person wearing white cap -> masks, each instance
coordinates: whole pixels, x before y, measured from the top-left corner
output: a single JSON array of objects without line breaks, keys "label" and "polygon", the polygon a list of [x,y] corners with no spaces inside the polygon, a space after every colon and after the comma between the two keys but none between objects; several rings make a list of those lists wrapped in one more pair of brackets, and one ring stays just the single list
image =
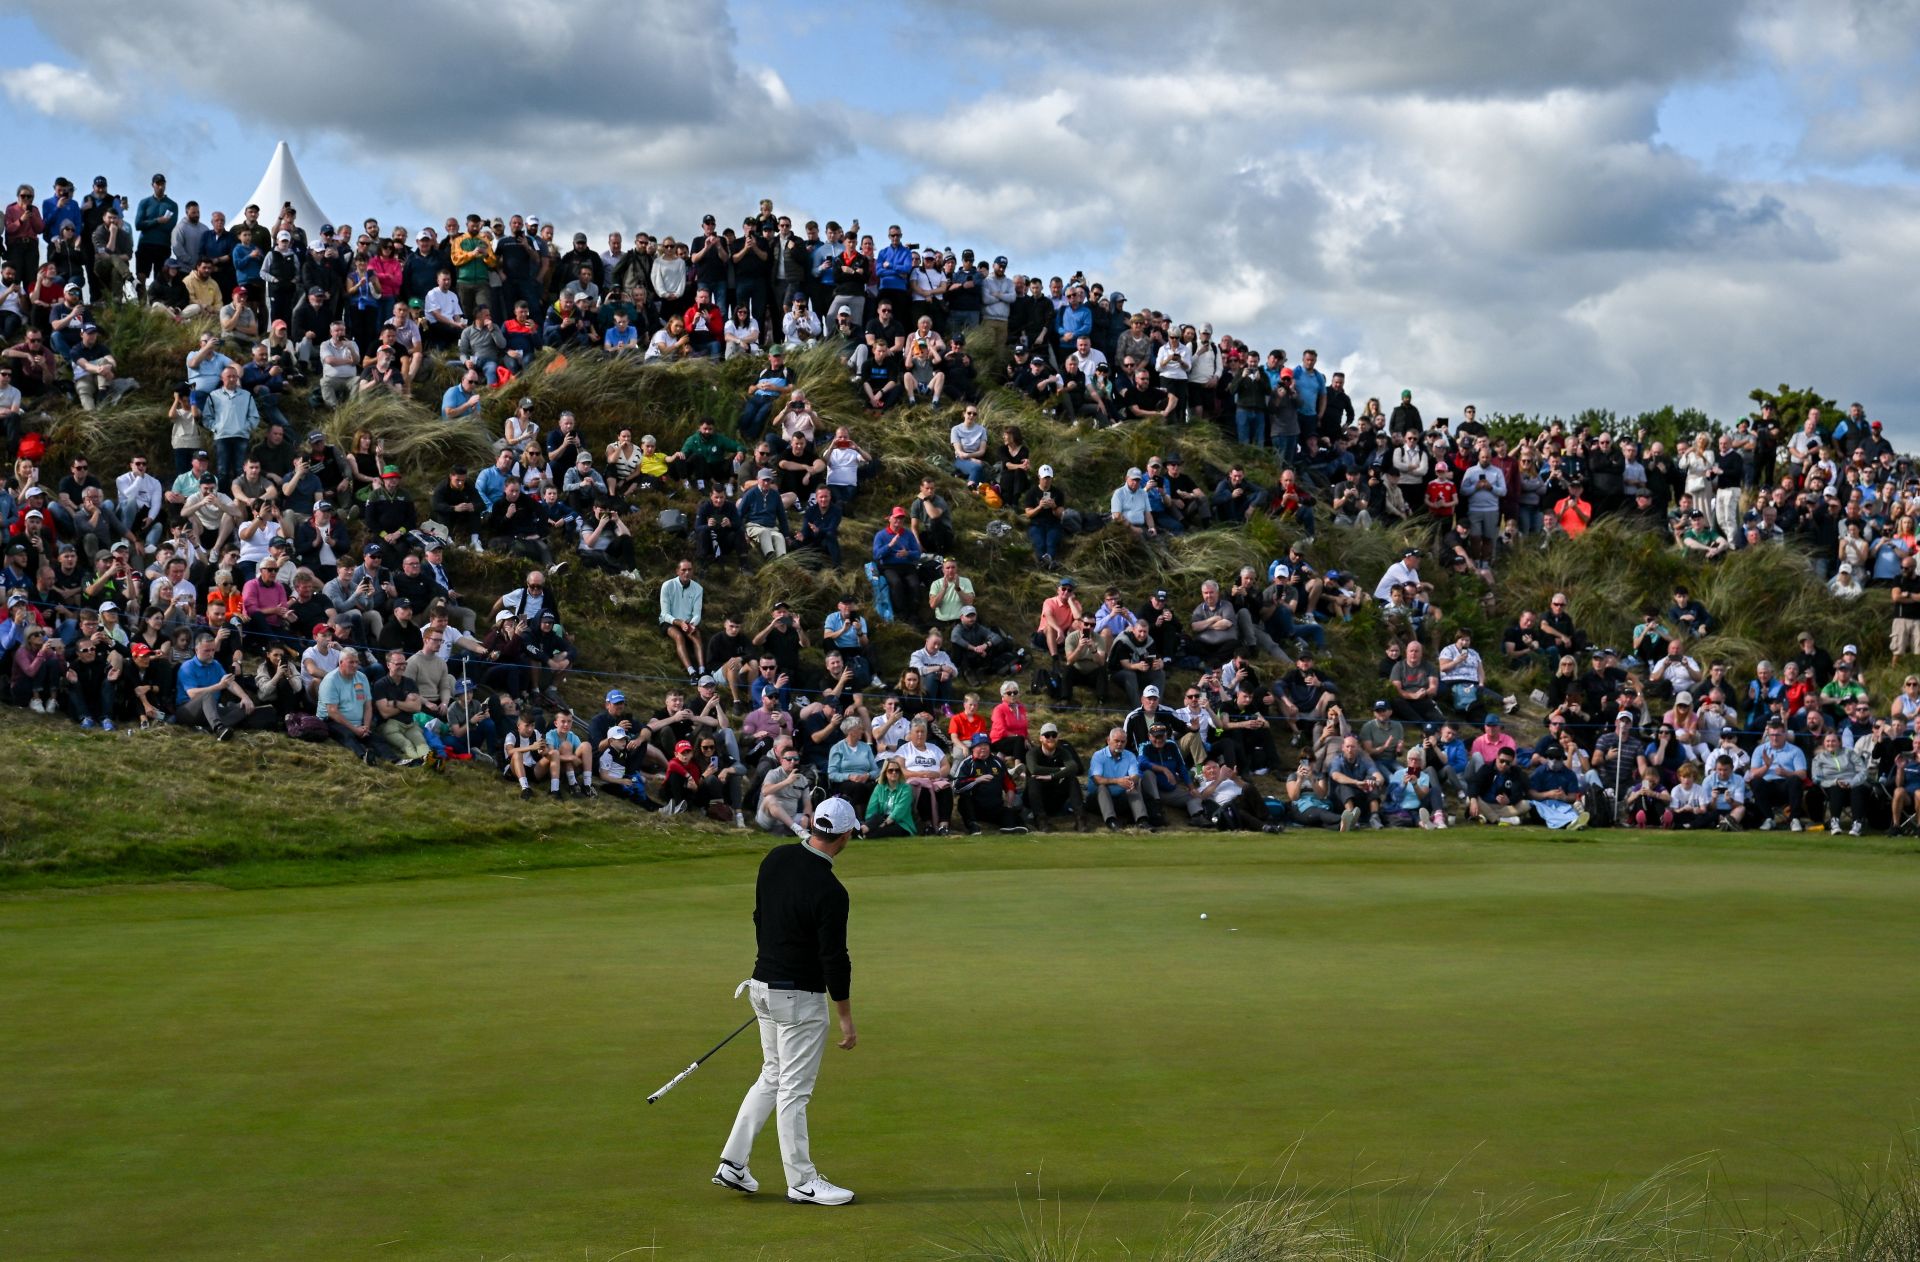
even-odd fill
[{"label": "person wearing white cap", "polygon": [[1053,466],[1043,463],[1038,467],[1036,484],[1026,492],[1021,508],[1026,521],[1028,537],[1038,564],[1044,568],[1052,568],[1062,546],[1064,535],[1064,512],[1068,506],[1064,489],[1055,486]]},{"label": "person wearing white cap", "polygon": [[1843,562],[1839,565],[1836,575],[1828,584],[1829,594],[1838,599],[1851,601],[1859,599],[1864,595],[1865,589],[1856,576],[1852,562]]},{"label": "person wearing white cap", "polygon": [[1156,538],[1158,534],[1157,524],[1151,506],[1151,499],[1143,483],[1144,471],[1137,466],[1127,469],[1124,484],[1113,491],[1110,500],[1110,513],[1112,521],[1126,524],[1138,538]]},{"label": "person wearing white cap", "polygon": [[759,1189],[748,1165],[753,1143],[771,1116],[776,1120],[789,1202],[834,1207],[852,1202],[854,1193],[821,1177],[812,1160],[807,1114],[828,1036],[828,1000],[836,1010],[840,1048],[851,1051],[858,1042],[850,1001],[851,966],[846,944],[850,899],[833,868],[859,825],[855,810],[844,798],[831,797],[811,811],[806,839],[777,847],[764,858],[757,874],[754,918],[758,947],[753,974],[735,993],[747,992],[759,1025],[764,1060],[759,1074],[742,1101],[711,1182],[749,1194]]}]

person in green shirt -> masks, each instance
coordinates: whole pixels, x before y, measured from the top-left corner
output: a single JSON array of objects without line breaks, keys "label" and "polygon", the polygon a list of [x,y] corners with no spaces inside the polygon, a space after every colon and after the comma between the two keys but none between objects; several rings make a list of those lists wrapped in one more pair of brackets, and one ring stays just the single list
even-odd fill
[{"label": "person in green shirt", "polygon": [[883,761],[880,778],[869,798],[865,818],[867,822],[867,837],[911,836],[916,834],[913,806],[913,788],[906,782],[901,762],[896,758],[889,757]]},{"label": "person in green shirt", "polygon": [[1852,664],[1842,660],[1833,666],[1834,676],[1820,691],[1821,698],[1835,702],[1843,706],[1855,699],[1870,699],[1867,689],[1855,679]]}]

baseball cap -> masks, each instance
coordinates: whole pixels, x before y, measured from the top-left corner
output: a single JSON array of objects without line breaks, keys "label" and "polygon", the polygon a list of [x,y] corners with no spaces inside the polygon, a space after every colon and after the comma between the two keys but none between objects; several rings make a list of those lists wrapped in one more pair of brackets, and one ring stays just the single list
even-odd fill
[{"label": "baseball cap", "polygon": [[696,685],[702,687],[713,687],[717,686],[717,680],[715,676],[709,673],[704,673],[699,676],[696,681]]},{"label": "baseball cap", "polygon": [[[770,481],[775,480],[775,471],[771,468],[762,468],[758,474],[757,481]],[[582,459],[590,459],[584,451],[582,455]]]},{"label": "baseball cap", "polygon": [[309,444],[316,443],[323,443],[327,440],[324,431],[313,430],[306,435],[306,440]]},{"label": "baseball cap", "polygon": [[504,608],[495,613],[493,621],[497,626],[518,616],[513,609]]},{"label": "baseball cap", "polygon": [[1384,699],[1379,699],[1374,702],[1372,708],[1376,712],[1391,710],[1390,704]]},{"label": "baseball cap", "polygon": [[627,739],[629,734],[624,726],[616,725],[607,732],[607,739]]},{"label": "baseball cap", "polygon": [[1054,468],[1050,465],[1043,465],[1039,467],[1037,476],[1041,478],[1054,476]]},{"label": "baseball cap", "polygon": [[812,813],[811,824],[814,831],[825,836],[841,836],[852,833],[857,826],[857,817],[851,804],[845,798],[833,797],[827,799]]},{"label": "baseball cap", "polygon": [[44,520],[46,515],[40,510],[34,509],[29,511],[25,516],[25,520]]},{"label": "baseball cap", "polygon": [[1127,471],[1125,475],[1127,479],[1143,478],[1143,470],[1137,466],[1131,466]]},{"label": "baseball cap", "polygon": [[975,606],[971,605],[966,605],[960,611],[962,617],[977,615],[977,610]]},{"label": "baseball cap", "polygon": [[149,656],[152,651],[144,642],[135,642],[131,647],[130,652],[132,656],[136,658]]},{"label": "baseball cap", "polygon": [[906,507],[896,505],[890,510],[889,518],[900,517],[906,517],[908,514]]},{"label": "baseball cap", "polygon": [[22,593],[17,591],[10,594],[7,603],[9,608],[21,604],[28,603],[28,598]]},{"label": "baseball cap", "polygon": [[1153,697],[1157,698],[1161,695],[1158,686],[1154,685],[1149,685],[1141,691],[1141,697]]},{"label": "baseball cap", "polygon": [[1483,724],[1489,726],[1503,726],[1503,720],[1499,714],[1489,713],[1483,719]]},{"label": "baseball cap", "polygon": [[402,609],[413,610],[413,605],[410,598],[404,596],[395,599],[392,603],[392,607],[396,610]]},{"label": "baseball cap", "polygon": [[1058,586],[1062,586],[1070,588],[1077,588],[1077,583],[1072,577],[1064,577],[1059,580]]},{"label": "baseball cap", "polygon": [[990,738],[985,732],[977,732],[971,739],[970,744],[975,746],[990,744]]},{"label": "baseball cap", "polygon": [[1858,653],[1858,646],[1850,643],[1843,647],[1842,654],[1854,653]]},{"label": "baseball cap", "polygon": [[676,755],[691,753],[693,749],[691,742],[686,740],[680,740],[675,744],[674,749]]},{"label": "baseball cap", "polygon": [[1675,696],[1674,700],[1676,705],[1689,705],[1693,704],[1694,699],[1690,691],[1681,691]]},{"label": "baseball cap", "polygon": [[91,323],[83,325],[82,330],[83,333],[96,333],[100,331],[98,325]]},{"label": "baseball cap", "polygon": [[314,625],[310,633],[311,638],[317,638],[324,633],[331,634],[332,630],[331,626],[326,622],[322,622]]},{"label": "baseball cap", "polygon": [[109,611],[119,612],[120,607],[117,602],[110,600],[102,603],[99,607],[99,611],[103,613]]},{"label": "baseball cap", "polygon": [[381,555],[384,550],[381,543],[378,540],[370,541],[363,547],[363,556]]},{"label": "baseball cap", "polygon": [[1169,593],[1164,589],[1158,589],[1153,594],[1154,598],[1165,600],[1170,599]]},{"label": "baseball cap", "polygon": [[1042,725],[1039,731],[1041,736],[1052,735],[1058,735],[1059,730],[1056,724],[1049,722]]},{"label": "baseball cap", "polygon": [[397,465],[390,464],[385,464],[381,471],[382,478],[393,477],[399,477],[401,472]]},{"label": "baseball cap", "polygon": [[199,480],[202,485],[212,485],[217,484],[217,477],[211,473],[206,473],[201,475]]}]

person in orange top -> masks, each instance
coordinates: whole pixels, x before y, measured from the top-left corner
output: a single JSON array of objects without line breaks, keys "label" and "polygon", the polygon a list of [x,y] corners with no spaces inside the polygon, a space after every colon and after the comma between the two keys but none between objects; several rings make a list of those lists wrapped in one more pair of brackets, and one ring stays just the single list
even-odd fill
[{"label": "person in orange top", "polygon": [[229,619],[244,620],[245,615],[242,589],[236,586],[233,573],[229,569],[216,572],[214,585],[208,590],[207,607],[210,612],[217,604]]},{"label": "person in orange top", "polygon": [[1569,484],[1568,493],[1554,508],[1555,519],[1559,529],[1571,537],[1576,537],[1585,531],[1591,522],[1593,511],[1592,504],[1584,499],[1582,483],[1576,481]]},{"label": "person in orange top", "polygon": [[1036,631],[1046,652],[1057,661],[1063,655],[1065,638],[1082,616],[1083,609],[1075,594],[1076,583],[1070,578],[1063,578],[1058,584],[1056,594],[1043,602]]},{"label": "person in orange top", "polygon": [[979,694],[970,692],[965,695],[961,712],[952,716],[947,726],[952,748],[963,750],[969,748],[974,735],[989,731],[988,719],[979,712]]}]

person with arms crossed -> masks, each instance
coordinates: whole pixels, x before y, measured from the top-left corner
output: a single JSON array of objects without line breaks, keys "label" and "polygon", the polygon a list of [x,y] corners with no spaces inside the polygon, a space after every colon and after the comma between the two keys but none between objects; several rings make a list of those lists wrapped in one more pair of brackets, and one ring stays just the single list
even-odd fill
[{"label": "person with arms crossed", "polygon": [[827,798],[811,815],[806,839],[777,847],[764,858],[757,876],[755,912],[757,955],[752,979],[743,984],[758,1020],[763,1052],[763,1068],[742,1101],[713,1179],[714,1184],[752,1194],[759,1188],[748,1166],[752,1143],[771,1115],[775,1116],[787,1182],[787,1199],[795,1204],[846,1205],[855,1194],[820,1177],[811,1158],[807,1113],[828,1035],[828,998],[836,1008],[840,1048],[851,1051],[858,1041],[850,1004],[851,967],[846,945],[849,896],[834,872],[835,862],[859,825],[853,806],[842,798]]}]

